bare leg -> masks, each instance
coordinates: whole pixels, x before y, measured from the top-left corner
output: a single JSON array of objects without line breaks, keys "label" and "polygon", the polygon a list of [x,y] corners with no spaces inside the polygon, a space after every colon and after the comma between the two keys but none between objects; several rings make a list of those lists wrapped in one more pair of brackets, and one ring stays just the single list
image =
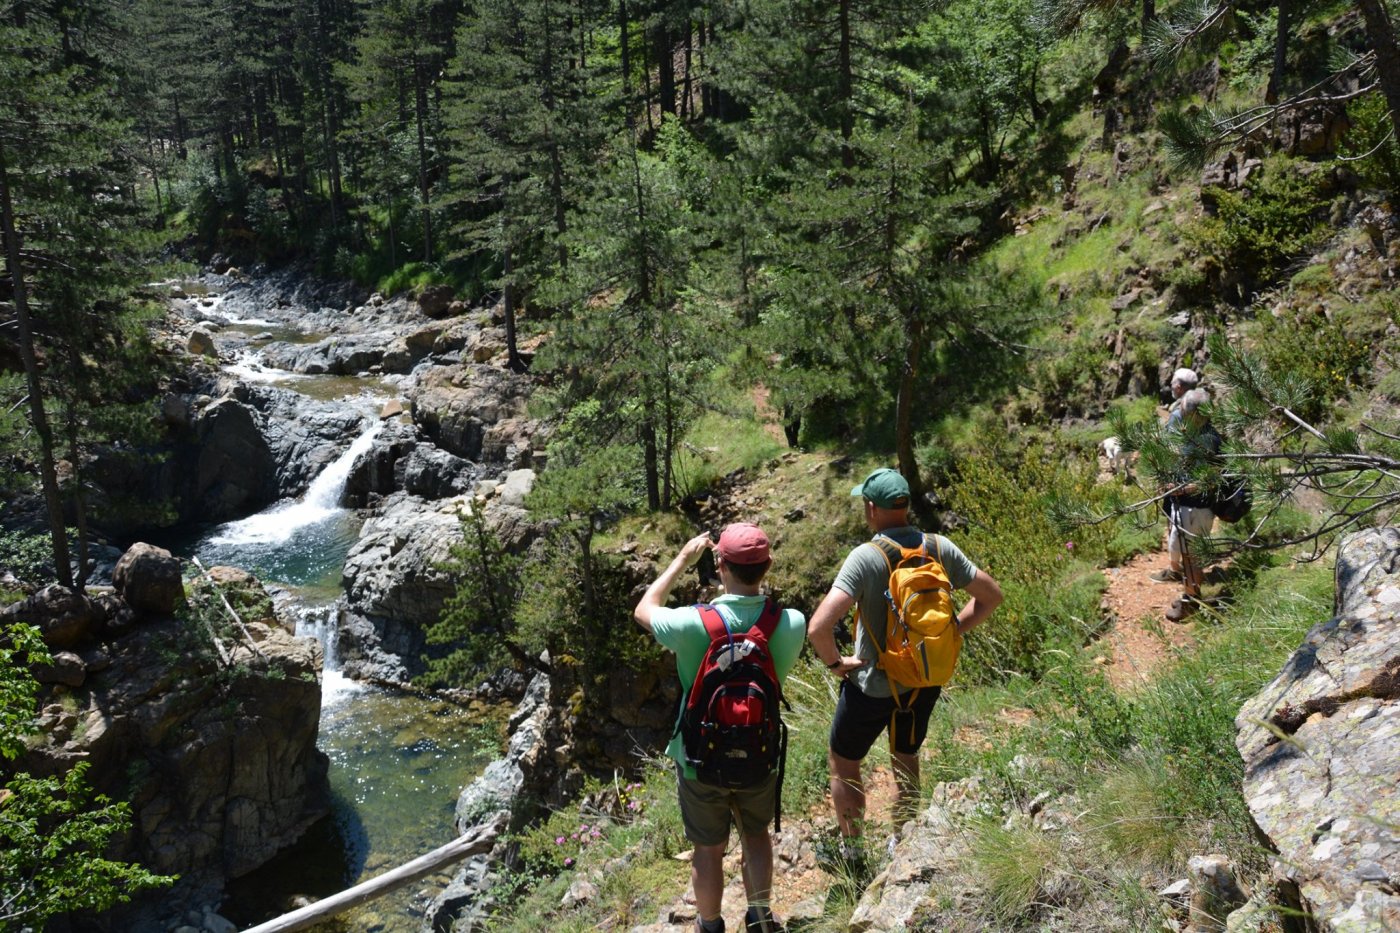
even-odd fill
[{"label": "bare leg", "polygon": [[748,904],[752,906],[769,906],[771,901],[773,866],[772,837],[766,829],[759,833],[742,835],[741,840],[743,855],[743,877]]},{"label": "bare leg", "polygon": [[894,812],[894,820],[897,829],[909,820],[916,818],[920,796],[920,766],[918,753],[904,754],[891,750],[891,759],[898,792]]},{"label": "bare leg", "polygon": [[830,787],[840,833],[845,838],[860,837],[863,831],[866,799],[861,773],[861,761],[844,758],[829,750]]},{"label": "bare leg", "polygon": [[726,847],[725,843],[711,846],[695,846],[691,863],[691,878],[696,900],[697,914],[702,921],[710,921],[721,915],[723,888],[723,858]]}]

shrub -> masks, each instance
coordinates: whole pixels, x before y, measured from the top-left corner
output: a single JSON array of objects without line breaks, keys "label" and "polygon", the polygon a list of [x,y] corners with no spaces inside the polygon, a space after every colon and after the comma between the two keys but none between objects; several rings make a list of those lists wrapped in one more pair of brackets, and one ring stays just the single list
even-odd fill
[{"label": "shrub", "polygon": [[1088,469],[1051,461],[1034,450],[1009,467],[986,457],[973,457],[962,465],[958,480],[948,489],[953,510],[967,517],[971,525],[956,540],[972,560],[1000,581],[1007,598],[992,620],[968,639],[960,666],[961,681],[1003,680],[1010,672],[1036,676],[1046,668],[1046,650],[1062,638],[1076,645],[1097,625],[1099,593],[1104,581],[1085,564],[1103,557],[1111,529],[1103,526],[1080,528],[1069,538],[1049,519],[1053,504],[1064,496],[1087,501],[1093,493],[1093,478]]},{"label": "shrub", "polygon": [[1245,285],[1262,285],[1273,281],[1294,258],[1316,245],[1326,233],[1322,224],[1326,204],[1322,173],[1303,170],[1299,164],[1281,156],[1268,160],[1260,181],[1251,180],[1245,190],[1205,189],[1218,205],[1215,217],[1206,217],[1185,232],[1189,241]]},{"label": "shrub", "polygon": [[54,575],[51,541],[48,535],[17,530],[0,531],[0,569],[8,570],[20,579],[29,582],[38,582]]}]

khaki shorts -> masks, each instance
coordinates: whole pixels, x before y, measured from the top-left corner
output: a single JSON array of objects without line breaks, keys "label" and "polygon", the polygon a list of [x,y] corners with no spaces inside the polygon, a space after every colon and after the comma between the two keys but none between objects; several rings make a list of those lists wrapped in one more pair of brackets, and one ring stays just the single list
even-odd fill
[{"label": "khaki shorts", "polygon": [[692,844],[704,846],[725,845],[728,840],[732,816],[737,822],[742,835],[753,835],[766,832],[775,815],[777,783],[777,773],[772,774],[760,784],[750,788],[732,789],[717,787],[684,777],[678,764],[677,769],[678,798],[686,837]]},{"label": "khaki shorts", "polygon": [[1211,535],[1215,518],[1211,509],[1184,506],[1173,504],[1169,518],[1168,551],[1172,558],[1179,561],[1192,550],[1199,553],[1202,549],[1197,540]]}]

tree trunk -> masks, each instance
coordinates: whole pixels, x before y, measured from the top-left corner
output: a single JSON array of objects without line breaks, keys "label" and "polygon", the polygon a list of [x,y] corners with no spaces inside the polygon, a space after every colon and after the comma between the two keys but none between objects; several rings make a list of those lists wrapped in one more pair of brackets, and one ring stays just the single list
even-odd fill
[{"label": "tree trunk", "polygon": [[1396,137],[1396,144],[1400,146],[1400,53],[1393,24],[1382,0],[1356,0],[1356,5],[1361,11],[1366,23],[1367,40],[1376,57],[1376,70],[1390,115],[1393,131]]},{"label": "tree trunk", "polygon": [[415,117],[417,137],[418,171],[424,258],[425,263],[431,263],[433,254],[433,239],[429,198],[427,154],[426,145],[427,91],[422,72],[422,66],[415,57],[413,63],[413,71],[415,86]]},{"label": "tree trunk", "polygon": [[1145,35],[1157,17],[1155,0],[1143,0],[1141,12],[1141,31]]},{"label": "tree trunk", "polygon": [[1289,0],[1278,0],[1276,5],[1277,15],[1273,63],[1269,81],[1265,94],[1265,102],[1271,105],[1277,104],[1281,93],[1287,55],[1290,4]]},{"label": "tree trunk", "polygon": [[914,452],[913,425],[913,407],[915,403],[915,392],[923,346],[923,324],[916,311],[907,316],[908,341],[897,394],[896,425],[896,447],[899,470],[909,483],[911,495],[911,505],[920,519],[926,519],[928,507],[924,497],[917,463]]},{"label": "tree trunk", "polygon": [[503,250],[503,301],[508,357],[507,365],[512,372],[522,373],[527,369],[518,353],[517,344],[515,298],[515,288],[512,276],[512,248],[507,244]]},{"label": "tree trunk", "polygon": [[630,75],[630,25],[626,0],[618,0],[618,15],[620,43],[620,66],[622,94],[628,125],[631,126]]},{"label": "tree trunk", "polygon": [[854,168],[855,160],[851,142],[854,128],[853,77],[852,69],[851,0],[839,0],[839,35],[838,58],[838,108],[842,141],[841,158],[842,168],[848,172]]},{"label": "tree trunk", "polygon": [[40,479],[47,509],[52,549],[57,581],[66,588],[73,589],[68,542],[55,464],[53,436],[44,406],[42,387],[32,325],[29,314],[27,290],[21,260],[21,245],[16,225],[5,151],[0,145],[0,232],[3,236],[5,254],[13,289],[13,302],[17,319],[20,355],[25,369],[31,419],[40,447]]},{"label": "tree trunk", "polygon": [[81,368],[82,364],[71,341],[67,353],[70,376],[68,380],[70,396],[65,419],[69,460],[72,470],[72,494],[75,524],[77,532],[77,564],[78,570],[74,583],[75,591],[82,594],[88,574],[90,530],[86,521],[86,503],[84,491],[78,411],[78,397],[85,383]]},{"label": "tree trunk", "polygon": [[676,85],[673,52],[673,38],[667,25],[663,22],[657,24],[653,30],[653,40],[658,76],[659,104],[662,112],[673,116],[677,114],[676,103]]}]

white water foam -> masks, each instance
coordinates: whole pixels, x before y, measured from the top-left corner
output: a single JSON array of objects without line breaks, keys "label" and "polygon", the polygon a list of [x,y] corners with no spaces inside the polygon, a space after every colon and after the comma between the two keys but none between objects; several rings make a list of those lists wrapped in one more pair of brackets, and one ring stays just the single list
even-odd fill
[{"label": "white water foam", "polygon": [[340,660],[338,656],[338,604],[305,607],[298,615],[295,634],[302,637],[315,637],[322,646],[323,654],[322,677],[322,709],[332,706],[349,697],[364,691],[366,686],[345,676],[340,669]]},{"label": "white water foam", "polygon": [[298,530],[324,521],[346,511],[338,503],[351,469],[358,456],[368,450],[384,425],[378,418],[371,418],[370,427],[354,441],[348,450],[323,470],[313,481],[300,500],[284,500],[259,513],[242,520],[222,525],[206,540],[212,545],[280,544],[287,542]]},{"label": "white water foam", "polygon": [[237,376],[248,382],[272,383],[295,379],[304,378],[301,374],[265,366],[262,361],[262,353],[255,351],[243,351],[238,354],[234,362],[223,367],[226,372]]}]

